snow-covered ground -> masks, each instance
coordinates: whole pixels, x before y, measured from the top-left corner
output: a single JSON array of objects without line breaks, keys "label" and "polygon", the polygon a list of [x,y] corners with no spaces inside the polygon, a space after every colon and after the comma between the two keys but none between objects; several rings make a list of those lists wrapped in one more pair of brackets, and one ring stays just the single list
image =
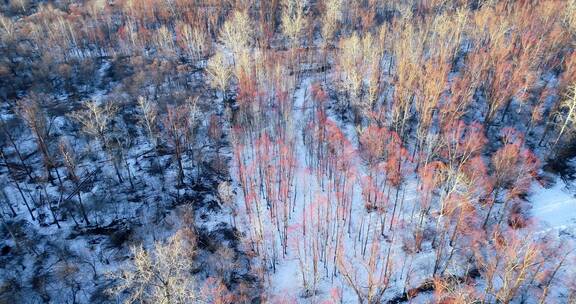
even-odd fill
[{"label": "snow-covered ground", "polygon": [[562,230],[576,227],[576,190],[573,182],[566,182],[559,179],[549,188],[545,188],[539,184],[535,183],[532,187],[533,194],[528,198],[532,203],[532,208],[531,212],[541,229],[555,229]]},{"label": "snow-covered ground", "polygon": [[[79,193],[87,212],[89,223],[83,221],[77,206],[76,194],[65,200],[66,206],[60,206],[63,199],[77,189],[62,164],[58,169],[63,186],[56,180],[51,183],[42,178],[45,174],[34,137],[25,129],[18,128],[10,129],[21,154],[28,155],[24,161],[32,170],[33,179],[20,174],[10,175],[3,168],[0,181],[0,233],[10,232],[7,239],[0,239],[0,303],[14,295],[17,303],[100,303],[115,300],[108,290],[114,283],[110,276],[132,266],[130,247],[141,245],[146,249],[153,248],[155,243],[165,241],[179,229],[194,226],[203,242],[198,249],[197,260],[201,268],[196,275],[201,283],[214,273],[212,264],[205,261],[217,255],[207,250],[230,249],[236,254],[231,258],[238,264],[221,268],[241,279],[249,270],[242,253],[235,250],[236,239],[228,223],[230,216],[222,207],[215,188],[227,174],[211,172],[199,175],[197,163],[186,153],[183,157],[187,188],[178,187],[176,166],[171,153],[156,155],[154,147],[135,122],[140,114],[134,104],[127,104],[115,120],[115,127],[108,135],[130,140],[124,152],[125,159],[119,167],[124,182],[117,181],[110,157],[98,142],[81,133],[67,113],[79,109],[84,101],[90,100],[101,104],[111,99],[111,91],[119,85],[106,78],[112,63],[104,58],[95,76],[94,92],[81,99],[74,99],[62,93],[46,110],[51,120],[51,136],[65,138],[74,154],[77,165],[76,173],[84,183]],[[202,160],[209,165],[217,154],[205,133],[207,124],[197,126],[196,150],[202,146]],[[0,105],[0,115],[4,123],[17,117],[7,103]],[[206,98],[201,115],[218,113],[217,104]],[[3,143],[3,152],[13,164],[19,164],[14,148]],[[38,287],[32,283],[41,280],[49,280],[45,287]],[[18,289],[13,292],[4,288],[18,281]],[[8,211],[8,203],[18,214],[13,217]],[[30,213],[24,208],[23,197],[31,207]],[[55,153],[59,157],[58,147],[54,147]]]},{"label": "snow-covered ground", "polygon": [[[311,93],[312,78],[304,78],[296,90],[288,119],[285,143],[289,140],[291,153],[294,158],[294,180],[289,184],[288,223],[287,231],[283,232],[282,217],[287,210],[271,211],[270,204],[286,205],[281,198],[272,203],[276,198],[269,199],[266,188],[279,183],[274,178],[267,182],[267,175],[258,171],[255,157],[259,148],[248,145],[241,146],[244,161],[252,194],[251,199],[261,207],[251,207],[251,216],[247,214],[241,188],[237,192],[240,222],[239,229],[249,236],[258,239],[259,235],[264,239],[254,246],[264,258],[261,262],[267,271],[268,294],[272,302],[309,303],[328,301],[347,303],[358,303],[358,297],[341,272],[347,265],[358,287],[366,288],[371,248],[376,243],[378,264],[372,272],[379,272],[385,269],[385,260],[389,258],[393,269],[383,301],[387,301],[402,295],[409,288],[419,287],[432,276],[436,254],[430,242],[424,242],[421,251],[414,254],[406,254],[401,233],[393,233],[389,230],[390,220],[384,217],[384,223],[376,212],[367,212],[363,192],[367,184],[368,167],[358,154],[358,137],[352,123],[343,121],[328,109],[328,121],[338,127],[333,129],[343,135],[342,155],[352,164],[347,175],[345,194],[341,193],[334,176],[311,165],[308,148],[304,135],[312,133],[314,114]],[[533,207],[531,211],[536,222],[538,231],[559,233],[563,229],[576,227],[576,199],[572,188],[559,179],[551,188],[545,188],[536,182],[532,187],[529,199]],[[410,230],[416,225],[420,195],[417,190],[418,184],[416,177],[409,174],[399,191],[401,197],[394,222]],[[467,263],[455,258],[443,266],[453,275],[464,275]],[[388,218],[392,212],[395,189],[391,188],[386,195]],[[283,146],[272,143],[268,161],[274,162]],[[427,303],[433,293],[424,293],[413,299],[412,303]],[[341,211],[350,212],[351,223],[341,223]],[[238,167],[234,163],[232,170],[238,186],[241,182],[238,178]],[[287,234],[287,251],[282,253],[283,234]],[[314,265],[314,254],[320,254],[318,265]],[[278,219],[270,220],[272,212],[277,212]],[[275,130],[268,127],[274,142]],[[345,255],[344,264],[340,263],[338,257]],[[280,195],[272,190],[273,197]]]},{"label": "snow-covered ground", "polygon": [[[267,271],[269,289],[262,291],[269,295],[272,303],[283,302],[313,303],[327,301],[357,304],[358,299],[350,285],[341,274],[333,275],[348,265],[338,265],[338,254],[343,254],[360,286],[365,286],[372,241],[376,239],[378,264],[373,268],[378,272],[385,268],[383,261],[389,256],[393,269],[384,301],[404,294],[403,286],[416,287],[431,277],[435,253],[430,243],[425,243],[420,253],[406,254],[401,236],[390,239],[390,235],[400,235],[390,231],[390,218],[381,222],[378,214],[366,210],[362,191],[369,183],[367,166],[358,153],[358,137],[352,123],[344,121],[337,115],[328,111],[328,118],[333,125],[332,135],[340,131],[343,136],[342,156],[352,163],[347,174],[345,195],[337,189],[342,188],[331,174],[319,171],[311,162],[305,137],[312,127],[310,123],[315,115],[311,98],[312,78],[305,78],[297,88],[288,114],[285,141],[274,148],[287,149],[293,159],[294,175],[290,183],[279,186],[272,176],[273,194],[279,196],[283,186],[289,187],[289,223],[285,233],[276,234],[283,226],[268,220],[269,207],[250,211],[261,216],[264,222],[241,222],[239,228],[248,237],[262,232],[267,238],[260,247],[274,263],[273,270],[269,260],[264,262]],[[93,211],[89,218],[104,228],[119,222],[128,226],[127,218],[133,221],[139,242],[148,248],[155,240],[168,238],[181,224],[176,206],[172,206],[174,196],[192,195],[201,200],[195,223],[198,229],[211,238],[228,230],[234,220],[228,210],[211,209],[209,204],[218,205],[216,196],[208,189],[198,194],[196,190],[172,189],[176,179],[174,168],[168,169],[162,178],[140,173],[152,170],[152,159],[143,156],[153,147],[144,143],[143,136],[128,152],[127,165],[135,175],[136,192],[130,190],[127,183],[120,187],[112,178],[95,182],[94,187],[83,194],[90,207],[102,201],[115,208]],[[540,232],[553,234],[572,241],[576,225],[576,188],[574,183],[558,179],[549,189],[534,182],[529,200],[532,204],[531,213]],[[93,271],[95,277],[124,267],[129,256],[126,245],[119,251],[112,251],[101,236],[76,234],[70,242],[61,246],[77,254],[81,272]],[[409,175],[400,188],[400,203],[394,221],[407,226],[414,225],[419,196],[416,177]],[[65,221],[61,230],[54,226],[33,228],[42,231],[43,241],[35,243],[44,249],[52,239],[66,239],[75,229],[70,221]],[[256,186],[252,186],[261,203],[269,199],[260,186],[253,153],[245,155],[252,171],[248,174]],[[86,293],[84,301],[98,288],[103,278],[82,278]],[[9,274],[32,280],[34,268],[30,259],[24,262],[29,270]],[[35,150],[34,140],[30,138],[19,142],[24,152],[31,153]],[[459,276],[465,264],[455,259],[446,267]],[[388,217],[392,209],[396,188],[387,187],[387,199]],[[10,201],[19,201],[18,192],[11,186],[4,189]],[[241,192],[238,188],[239,217],[247,218]],[[431,292],[417,296],[412,303],[425,303],[430,300]],[[103,163],[98,169],[104,170],[104,176],[115,176],[111,166]],[[60,117],[54,121],[57,129],[67,128],[67,121]],[[352,223],[341,222],[341,212],[349,210]],[[103,100],[108,92],[98,91],[90,97],[97,101]],[[58,196],[57,187],[52,186],[46,190],[53,198]],[[90,143],[80,142],[73,146],[80,151]],[[170,156],[162,156],[160,162],[170,164]],[[102,151],[97,151],[99,160],[108,158]],[[106,62],[99,71],[99,76],[110,66]],[[287,242],[287,253],[282,253],[282,242]],[[318,265],[314,265],[314,254],[320,255]],[[207,179],[206,184],[217,184],[218,180]],[[271,133],[278,132],[277,126],[270,126]],[[277,210],[279,216],[285,216],[286,210]],[[24,187],[33,189],[34,185],[22,183]],[[278,236],[287,233],[286,241]],[[236,270],[240,275],[249,270]],[[226,242],[221,236],[218,241]],[[6,243],[13,247],[16,243]]]},{"label": "snow-covered ground", "polygon": [[[383,221],[377,211],[367,212],[363,193],[371,184],[366,166],[358,154],[358,139],[352,123],[342,121],[333,113],[327,113],[332,135],[342,134],[341,158],[347,159],[351,165],[346,170],[345,192],[334,176],[326,172],[320,172],[310,162],[307,145],[303,136],[314,132],[310,123],[315,116],[311,91],[312,79],[306,78],[296,89],[290,116],[291,122],[287,137],[294,140],[291,147],[295,160],[294,178],[290,188],[290,198],[293,202],[289,216],[287,232],[287,253],[282,255],[282,240],[276,229],[277,223],[269,219],[270,208],[253,209],[251,218],[244,208],[245,204],[242,195],[237,195],[240,217],[254,222],[241,224],[241,228],[248,236],[262,234],[266,236],[259,248],[266,251],[269,276],[270,295],[273,303],[284,301],[302,303],[314,303],[328,300],[345,303],[358,303],[358,297],[341,273],[343,267],[350,271],[350,275],[363,289],[370,272],[377,273],[373,279],[379,282],[384,279],[378,277],[387,271],[386,260],[394,267],[384,299],[402,295],[404,285],[419,286],[432,272],[433,250],[425,244],[425,250],[416,256],[404,255],[402,238],[388,229],[396,188],[387,189],[388,194],[380,193],[390,198],[387,204],[388,218]],[[400,198],[394,222],[416,222],[413,206],[417,202],[416,179],[409,177],[398,192]],[[259,183],[267,178],[257,178],[258,173],[254,171],[252,185],[261,195],[258,199],[265,208],[266,197]],[[248,168],[254,167],[254,159],[249,147],[242,147]],[[368,265],[372,253],[377,260],[377,264],[372,269]],[[343,220],[342,212],[350,214],[350,224]],[[269,259],[277,259],[277,263],[271,267]],[[343,265],[338,261],[339,256],[345,256]],[[233,175],[237,177],[237,166]],[[259,220],[253,214],[260,214]],[[265,231],[259,232],[260,226]],[[371,252],[372,245],[376,249]],[[314,259],[315,254],[321,256]]]}]

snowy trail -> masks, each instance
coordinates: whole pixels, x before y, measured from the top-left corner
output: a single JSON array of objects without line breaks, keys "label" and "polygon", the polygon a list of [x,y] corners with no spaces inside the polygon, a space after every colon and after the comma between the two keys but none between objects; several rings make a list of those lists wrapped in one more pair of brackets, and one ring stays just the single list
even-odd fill
[{"label": "snowy trail", "polygon": [[539,185],[534,185],[534,193],[530,198],[533,207],[531,211],[534,217],[542,227],[542,229],[547,230],[550,228],[557,229],[564,229],[570,227],[576,227],[576,197],[568,190],[564,181],[558,180],[551,188],[547,189]]},{"label": "snowy trail", "polygon": [[[296,168],[295,189],[307,189],[303,186],[309,187],[313,180],[307,173],[305,169],[305,161],[304,157],[305,153],[304,141],[301,134],[302,130],[301,126],[305,124],[305,117],[311,107],[304,106],[307,97],[310,81],[303,81],[295,92],[294,101],[292,108],[292,132],[296,139],[294,148],[297,159]],[[300,276],[297,256],[293,255],[289,255],[278,266],[277,272],[272,276],[271,284],[274,289],[273,293],[279,295],[294,295],[301,287],[300,280]],[[294,213],[298,215],[301,213],[302,201],[306,199],[307,193],[296,193],[296,209]]]}]

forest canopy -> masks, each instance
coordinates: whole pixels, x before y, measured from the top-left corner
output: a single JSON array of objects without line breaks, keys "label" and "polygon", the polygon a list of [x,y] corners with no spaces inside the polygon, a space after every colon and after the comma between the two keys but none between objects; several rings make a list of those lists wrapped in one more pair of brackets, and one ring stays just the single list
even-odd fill
[{"label": "forest canopy", "polygon": [[60,1],[6,0],[0,6],[0,303],[576,303],[576,201],[575,197],[576,117],[576,1],[534,0],[111,0]]}]

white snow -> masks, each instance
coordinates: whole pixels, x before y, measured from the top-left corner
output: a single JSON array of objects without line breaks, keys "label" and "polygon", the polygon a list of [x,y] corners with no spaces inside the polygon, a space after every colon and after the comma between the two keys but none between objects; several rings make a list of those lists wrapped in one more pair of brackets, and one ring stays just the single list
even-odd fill
[{"label": "white snow", "polygon": [[[329,120],[344,136],[343,156],[352,163],[346,182],[346,196],[339,198],[334,185],[335,180],[309,167],[308,152],[301,134],[310,133],[308,122],[311,116],[316,115],[312,112],[310,90],[313,79],[305,78],[295,92],[291,115],[291,128],[287,129],[288,133],[287,137],[294,139],[293,151],[295,159],[294,181],[290,186],[290,198],[294,200],[294,206],[289,219],[287,253],[284,257],[280,248],[281,240],[274,229],[275,225],[268,217],[269,209],[252,210],[252,214],[261,214],[263,234],[273,236],[264,240],[263,249],[269,257],[278,257],[274,270],[267,260],[268,282],[268,293],[274,302],[306,303],[328,301],[347,303],[355,303],[359,300],[342,275],[333,276],[338,267],[335,258],[335,249],[341,246],[352,273],[363,287],[370,271],[366,265],[370,254],[371,242],[375,237],[381,241],[376,253],[380,262],[375,268],[375,273],[379,273],[385,268],[384,261],[390,249],[390,263],[398,268],[390,277],[389,286],[384,299],[401,294],[405,285],[412,287],[420,285],[431,274],[434,256],[432,249],[425,244],[422,252],[415,256],[406,256],[401,248],[403,244],[401,237],[391,240],[380,234],[381,230],[388,233],[389,219],[383,224],[380,220],[380,216],[366,210],[362,193],[364,185],[367,181],[368,171],[357,153],[358,139],[352,124],[339,121],[334,113],[328,112]],[[411,175],[406,180],[400,191],[401,202],[396,211],[395,221],[411,223],[414,219],[413,206],[417,199],[416,181]],[[343,211],[338,208],[346,208],[347,201],[350,205],[351,224],[336,225],[337,220],[332,220],[329,225],[324,222],[325,217],[336,218],[336,213]],[[319,255],[324,249],[326,257],[319,257],[318,271],[315,285],[312,253],[314,246],[319,246]],[[255,224],[244,222],[239,228],[249,235],[257,235],[259,225],[252,215]],[[237,205],[240,209],[240,218],[248,219],[242,195],[237,195]],[[249,167],[255,160],[244,146],[244,155]],[[391,198],[387,208],[391,211],[395,190],[388,194]],[[310,229],[319,235],[319,239],[311,234]],[[307,280],[304,288],[303,277]],[[252,177],[257,185],[257,177]],[[304,234],[304,226],[309,232]],[[237,171],[232,177],[237,178]],[[239,170],[235,165],[233,171]],[[267,200],[262,196],[261,201]]]},{"label": "white snow", "polygon": [[561,229],[576,226],[576,197],[574,191],[569,188],[570,183],[568,185],[563,181],[559,179],[551,188],[545,188],[538,184],[533,186],[534,193],[530,198],[530,200],[533,204],[532,213],[538,224],[542,226],[542,229]]}]

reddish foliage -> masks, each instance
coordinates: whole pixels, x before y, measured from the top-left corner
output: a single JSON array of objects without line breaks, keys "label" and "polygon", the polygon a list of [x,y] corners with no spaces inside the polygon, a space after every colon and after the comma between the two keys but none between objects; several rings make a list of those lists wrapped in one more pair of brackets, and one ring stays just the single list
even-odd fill
[{"label": "reddish foliage", "polygon": [[387,129],[383,127],[379,127],[375,125],[370,125],[369,127],[362,131],[361,135],[359,139],[362,149],[369,164],[372,165],[380,158],[384,155],[385,144],[385,140],[384,140],[387,136]]},{"label": "reddish foliage", "polygon": [[395,187],[399,187],[407,173],[409,173],[411,168],[409,152],[402,146],[400,138],[396,132],[390,131],[388,141],[386,144],[387,157],[386,164],[387,180]]},{"label": "reddish foliage", "polygon": [[455,164],[455,162],[464,162],[470,158],[480,153],[487,141],[481,124],[476,122],[469,125],[466,125],[462,120],[444,125],[442,135],[444,142],[444,147],[441,152],[441,156],[445,158],[449,163]]}]

